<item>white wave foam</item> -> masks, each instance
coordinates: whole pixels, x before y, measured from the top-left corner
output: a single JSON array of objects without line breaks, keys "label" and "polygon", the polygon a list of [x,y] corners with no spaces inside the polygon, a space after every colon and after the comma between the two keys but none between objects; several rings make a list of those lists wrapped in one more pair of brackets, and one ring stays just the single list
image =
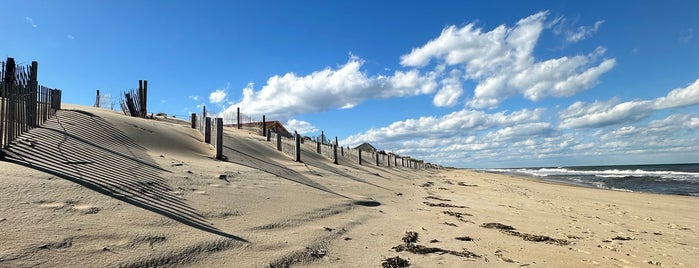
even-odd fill
[{"label": "white wave foam", "polygon": [[665,171],[652,171],[639,169],[631,170],[610,169],[604,170],[580,170],[558,167],[556,168],[547,168],[531,169],[527,168],[513,169],[486,169],[486,171],[504,173],[518,173],[526,175],[538,177],[559,176],[591,176],[609,178],[640,177],[658,177],[664,179],[683,181],[699,181],[699,173],[695,172]]}]

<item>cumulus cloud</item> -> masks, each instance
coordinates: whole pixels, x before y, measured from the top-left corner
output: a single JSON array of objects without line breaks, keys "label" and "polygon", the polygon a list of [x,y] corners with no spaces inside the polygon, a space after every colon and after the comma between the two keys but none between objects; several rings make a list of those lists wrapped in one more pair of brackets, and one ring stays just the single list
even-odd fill
[{"label": "cumulus cloud", "polygon": [[243,91],[243,97],[241,101],[230,106],[224,113],[232,112],[238,107],[243,107],[250,115],[260,115],[264,114],[280,118],[289,118],[294,115],[306,113],[320,112],[338,108],[345,109],[354,107],[366,99],[381,99],[434,93],[438,85],[436,78],[438,74],[434,72],[424,74],[416,70],[396,71],[390,76],[370,76],[361,71],[364,61],[357,57],[351,56],[347,63],[335,69],[329,68],[302,76],[292,73],[272,76],[261,89],[255,89],[253,84],[249,84]]},{"label": "cumulus cloud", "polygon": [[224,101],[227,95],[227,93],[222,89],[218,89],[210,93],[209,98],[210,103],[218,104]]},{"label": "cumulus cloud", "polygon": [[[485,31],[477,27],[472,23],[462,27],[450,26],[444,29],[440,36],[428,42],[422,47],[415,48],[409,53],[401,56],[401,64],[406,67],[425,67],[432,61],[442,62],[451,68],[464,68],[465,78],[477,82],[473,97],[467,104],[474,108],[495,108],[506,99],[521,93],[525,98],[535,101],[548,97],[567,97],[588,89],[598,84],[600,76],[613,68],[616,63],[615,59],[601,59],[606,50],[601,47],[589,54],[537,61],[533,55],[534,48],[542,32],[546,27],[545,22],[548,12],[544,11],[520,20],[513,28],[501,25],[490,31]],[[449,104],[449,90],[435,97],[434,104]],[[599,21],[594,27],[580,28],[583,37],[593,34],[603,21]]]},{"label": "cumulus cloud", "polygon": [[699,78],[695,82],[683,88],[678,88],[671,91],[665,96],[650,100],[637,100],[620,103],[616,100],[612,100],[607,102],[595,102],[591,104],[587,104],[583,102],[576,102],[560,113],[559,116],[561,120],[560,127],[565,128],[578,128],[601,127],[617,124],[624,123],[636,122],[647,117],[655,110],[683,107],[699,104]]},{"label": "cumulus cloud", "polygon": [[654,101],[654,105],[656,109],[662,109],[682,107],[694,105],[699,104],[699,78],[693,83],[684,88],[678,88],[671,91],[666,95],[668,96],[658,98]]},{"label": "cumulus cloud", "polygon": [[461,73],[457,70],[453,70],[451,73],[451,77],[442,80],[442,87],[436,94],[433,99],[433,104],[438,107],[450,107],[456,104],[463,93],[462,85],[459,77]]},{"label": "cumulus cloud", "polygon": [[353,145],[357,145],[366,142],[385,142],[397,139],[404,139],[432,137],[444,137],[456,135],[460,136],[499,126],[505,127],[520,124],[534,122],[540,119],[544,111],[541,109],[530,110],[526,109],[510,113],[500,112],[491,114],[477,110],[467,110],[465,109],[439,117],[429,116],[395,122],[386,127],[375,129],[371,129],[365,132],[350,136],[343,141],[344,144]]},{"label": "cumulus cloud", "polygon": [[287,121],[285,125],[287,129],[288,130],[292,132],[296,131],[300,134],[305,134],[314,133],[318,131],[318,129],[310,123],[309,122],[293,119],[291,119]]}]

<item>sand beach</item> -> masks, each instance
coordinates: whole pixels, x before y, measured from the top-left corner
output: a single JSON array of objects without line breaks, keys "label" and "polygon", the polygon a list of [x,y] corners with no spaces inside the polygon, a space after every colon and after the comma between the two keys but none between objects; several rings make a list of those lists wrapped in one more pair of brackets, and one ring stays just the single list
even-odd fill
[{"label": "sand beach", "polygon": [[342,157],[337,165],[305,143],[301,163],[280,152],[262,136],[248,129],[225,128],[224,137],[226,161],[215,160],[213,147],[203,142],[201,133],[189,126],[188,122],[164,118],[146,119],[127,117],[119,112],[74,105],[67,105],[40,128],[32,129],[8,149],[8,156],[0,165],[0,267],[383,267],[501,267],[696,267],[699,262],[699,198],[693,197],[604,190],[549,183],[521,177],[459,169],[415,169],[359,164]]}]

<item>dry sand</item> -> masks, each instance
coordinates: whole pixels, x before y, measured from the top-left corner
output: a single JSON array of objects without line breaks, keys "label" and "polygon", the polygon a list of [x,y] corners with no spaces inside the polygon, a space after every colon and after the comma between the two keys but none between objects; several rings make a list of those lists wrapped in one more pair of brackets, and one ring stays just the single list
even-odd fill
[{"label": "dry sand", "polygon": [[[262,137],[248,130],[226,129],[226,162],[213,159],[213,147],[203,143],[201,134],[176,120],[150,120],[126,117],[116,112],[78,106],[67,106],[41,128],[32,130],[11,148],[9,162],[0,162],[0,267],[141,267],[164,266],[219,267],[380,267],[384,260],[398,256],[415,267],[656,267],[696,267],[699,262],[699,199],[690,197],[608,191],[547,183],[523,178],[461,170],[417,170],[356,165],[351,159],[341,159],[340,166],[314,152],[315,148],[306,143],[300,164],[278,151]],[[416,232],[418,241],[405,239],[406,232]]]}]

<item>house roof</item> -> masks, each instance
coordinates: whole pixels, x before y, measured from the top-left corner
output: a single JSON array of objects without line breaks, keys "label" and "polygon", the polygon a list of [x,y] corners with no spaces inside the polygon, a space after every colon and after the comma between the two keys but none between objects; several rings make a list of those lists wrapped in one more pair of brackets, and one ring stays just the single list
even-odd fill
[{"label": "house roof", "polygon": [[355,147],[354,149],[358,149],[364,151],[376,151],[376,148],[370,144],[365,142],[365,143],[360,144],[360,145]]}]

